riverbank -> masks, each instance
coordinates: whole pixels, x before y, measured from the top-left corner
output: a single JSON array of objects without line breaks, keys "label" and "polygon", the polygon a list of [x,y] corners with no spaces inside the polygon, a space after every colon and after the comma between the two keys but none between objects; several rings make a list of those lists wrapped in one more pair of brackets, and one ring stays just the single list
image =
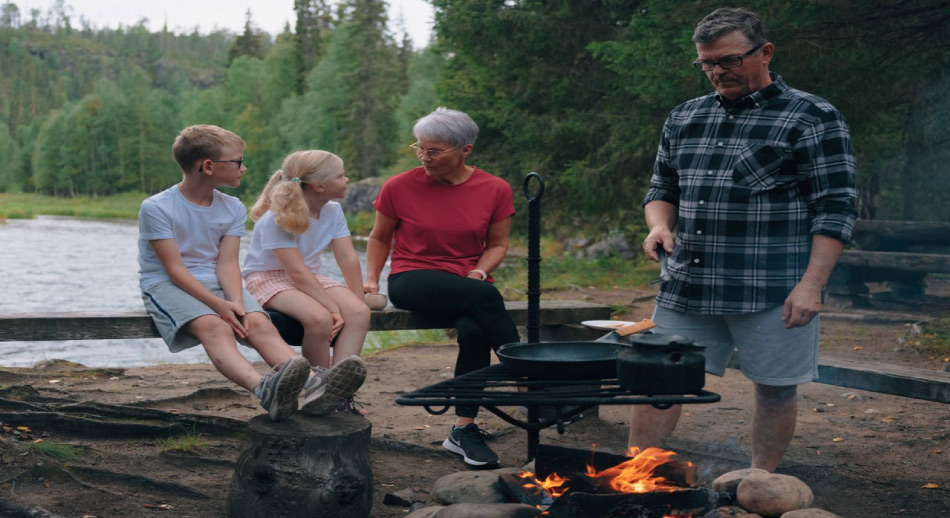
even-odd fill
[{"label": "riverbank", "polygon": [[[179,518],[222,517],[231,476],[242,445],[243,423],[262,412],[255,400],[220,376],[210,365],[164,365],[126,369],[95,369],[52,363],[30,369],[0,369],[0,413],[11,431],[0,434],[0,489],[14,504],[42,507],[60,516],[151,517],[162,506]],[[950,507],[950,476],[946,464],[950,410],[946,405],[812,383],[802,387],[799,397],[799,423],[793,443],[779,471],[801,478],[816,491],[816,505],[840,515],[879,518],[894,516],[943,516]],[[450,341],[434,344],[411,344],[366,356],[370,374],[358,397],[374,427],[370,455],[374,478],[374,518],[403,517],[405,508],[383,504],[385,495],[411,486],[423,500],[434,502],[430,492],[435,479],[466,468],[458,459],[440,448],[452,418],[430,415],[421,408],[394,405],[397,395],[450,377],[457,348]],[[700,465],[702,481],[748,464],[752,397],[748,382],[733,370],[722,378],[708,377],[706,388],[724,396],[721,403],[688,407],[669,448]],[[846,319],[827,319],[822,334],[822,355],[939,369],[943,360],[912,348],[894,348],[908,328],[902,323],[859,323]],[[586,449],[595,442],[602,451],[623,452],[626,439],[626,409],[603,405],[598,417],[589,416],[570,426],[563,436],[550,429],[542,432],[541,443]],[[544,298],[580,298],[623,307],[622,318],[632,320],[648,316],[652,310],[651,290],[577,290],[544,293]],[[495,436],[491,444],[507,466],[521,466],[525,455],[525,432],[483,411],[479,424]],[[56,453],[56,446],[68,446],[74,457],[64,460],[44,454],[36,439]],[[11,430],[26,425],[30,439],[16,440]]]}]

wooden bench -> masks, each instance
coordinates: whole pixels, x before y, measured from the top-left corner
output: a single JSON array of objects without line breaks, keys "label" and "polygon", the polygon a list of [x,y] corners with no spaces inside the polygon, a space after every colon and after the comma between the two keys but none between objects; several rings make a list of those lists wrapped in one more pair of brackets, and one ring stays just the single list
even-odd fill
[{"label": "wooden bench", "polygon": [[[143,311],[119,313],[59,313],[0,315],[0,342],[154,338],[158,336],[150,317]],[[950,404],[950,373],[872,363],[824,358],[819,363],[819,383]],[[541,302],[540,320],[542,324],[541,340],[589,340],[604,335],[603,331],[590,330],[579,324],[585,320],[609,320],[611,309],[607,306],[574,300],[550,300]],[[441,329],[454,327],[452,320],[429,317],[391,307],[372,312],[371,331],[397,330]],[[507,302],[506,305],[517,326],[527,325],[527,302]]]},{"label": "wooden bench", "polygon": [[[38,313],[0,315],[0,342],[19,341],[45,341],[156,338],[160,336],[147,313],[143,311],[129,312],[99,313],[94,312]],[[543,340],[571,340],[583,335],[590,335],[579,323],[586,320],[608,320],[612,311],[609,306],[574,300],[551,300],[541,302],[540,312],[541,334]],[[390,306],[384,309],[372,311],[370,331],[438,329],[454,328],[452,319],[431,317]],[[506,308],[517,326],[527,326],[527,302],[506,302]],[[299,339],[293,340],[293,330],[289,330],[289,342],[299,344]],[[277,325],[286,333],[288,328],[278,321]]]},{"label": "wooden bench", "polygon": [[866,283],[886,282],[889,289],[899,296],[923,296],[926,276],[933,273],[950,274],[950,223],[872,220],[859,220],[856,224],[851,247],[844,250],[828,283],[828,300],[832,305],[866,307],[872,306],[872,297]]}]

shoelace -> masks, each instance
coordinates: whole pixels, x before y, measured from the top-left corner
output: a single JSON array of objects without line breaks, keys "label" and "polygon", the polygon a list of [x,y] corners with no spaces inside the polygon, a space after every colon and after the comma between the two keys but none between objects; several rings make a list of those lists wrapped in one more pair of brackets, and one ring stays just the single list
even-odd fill
[{"label": "shoelace", "polygon": [[463,428],[459,440],[461,443],[462,437],[474,435],[480,438],[483,442],[494,439],[494,435],[479,427],[474,430],[467,428]]}]

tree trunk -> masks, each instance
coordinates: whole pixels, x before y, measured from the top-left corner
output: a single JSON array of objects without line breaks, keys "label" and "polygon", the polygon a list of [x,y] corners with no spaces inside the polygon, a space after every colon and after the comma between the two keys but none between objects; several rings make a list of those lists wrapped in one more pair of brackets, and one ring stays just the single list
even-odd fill
[{"label": "tree trunk", "polygon": [[284,518],[368,518],[372,509],[373,484],[368,455],[372,424],[364,418],[334,412],[324,417],[314,417],[298,412],[286,420],[273,423],[265,414],[252,419],[248,425],[245,446],[232,479],[227,500],[227,518],[269,518],[277,516]]}]

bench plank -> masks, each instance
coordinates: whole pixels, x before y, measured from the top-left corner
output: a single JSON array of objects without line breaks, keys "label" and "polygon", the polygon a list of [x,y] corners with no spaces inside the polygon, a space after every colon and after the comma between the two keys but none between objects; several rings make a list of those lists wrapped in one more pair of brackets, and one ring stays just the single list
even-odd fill
[{"label": "bench plank", "polygon": [[930,273],[950,273],[950,255],[936,254],[890,252],[855,250],[844,250],[839,259],[839,264],[857,267],[874,269],[916,272],[925,274]]},{"label": "bench plank", "polygon": [[819,383],[868,391],[950,404],[950,372],[944,372],[843,359],[824,358],[818,363]]},{"label": "bench plank", "polygon": [[[159,336],[148,313],[142,312],[108,312],[32,313],[9,315],[0,315],[0,342],[17,341],[44,341],[153,338]],[[541,301],[540,321],[542,325],[578,324],[585,320],[609,320],[611,311],[610,306],[575,300]],[[427,316],[389,306],[382,310],[372,311],[371,331],[434,329],[454,328],[454,319]],[[506,302],[506,308],[517,326],[527,325],[527,301]]]}]

